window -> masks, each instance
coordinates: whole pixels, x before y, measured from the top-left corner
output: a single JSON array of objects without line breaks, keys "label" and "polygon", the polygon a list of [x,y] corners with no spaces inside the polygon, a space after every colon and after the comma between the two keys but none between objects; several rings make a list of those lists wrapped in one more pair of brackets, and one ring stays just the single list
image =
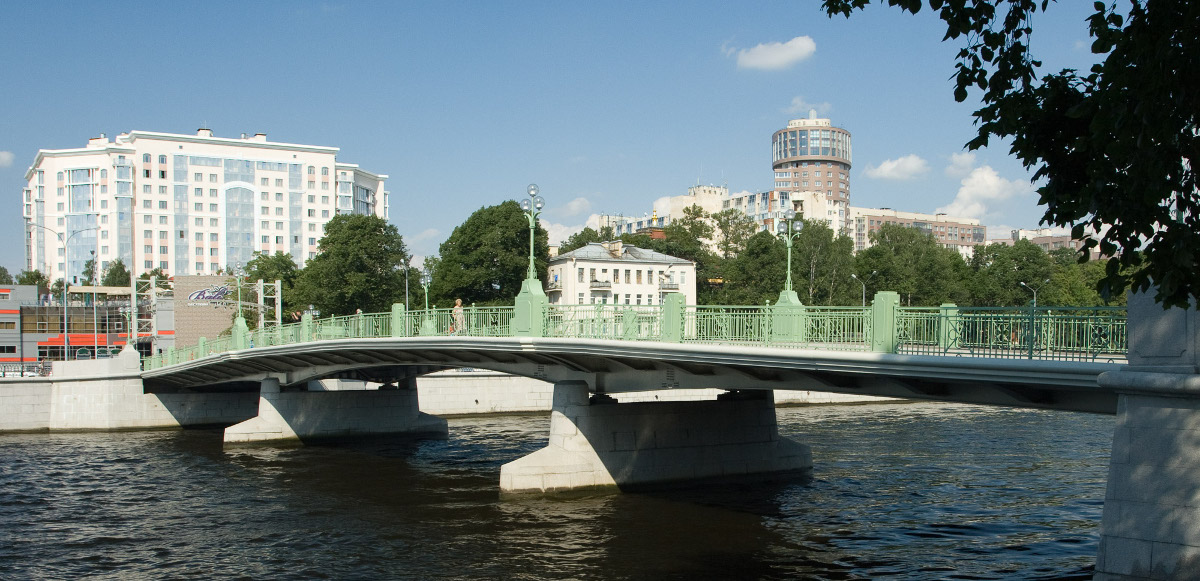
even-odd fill
[{"label": "window", "polygon": [[151,245],[145,245],[144,248],[144,253],[149,254],[153,253],[153,246]]},{"label": "window", "polygon": [[58,204],[57,202],[57,210],[60,212],[64,211],[65,207],[65,206],[63,202],[59,202]]},{"label": "window", "polygon": [[[631,272],[628,268],[624,271],[625,277],[625,284],[630,284],[631,280]],[[628,295],[626,295],[627,300],[625,304],[628,304]]]},{"label": "window", "polygon": [[158,222],[160,225],[164,225],[168,223],[168,219],[166,215],[162,216],[159,216],[159,218]]},{"label": "window", "polygon": [[203,248],[199,247],[195,247],[194,251],[195,255],[199,256],[203,256],[204,250]]},{"label": "window", "polygon": [[329,210],[322,210],[321,212],[322,216],[320,217],[324,218],[328,218],[329,216]]},{"label": "window", "polygon": [[195,203],[194,206],[194,210],[197,211],[202,211],[203,209],[203,204],[201,203]]},{"label": "window", "polygon": [[329,196],[322,196],[321,199],[321,203],[324,204],[328,204],[329,202]]},{"label": "window", "polygon": [[276,244],[283,244],[283,237],[281,236],[276,236],[275,239]]},{"label": "window", "polygon": [[283,187],[283,180],[280,178],[276,178],[275,181],[275,186],[278,187]]},{"label": "window", "polygon": [[269,178],[263,176],[260,180],[260,185],[263,186],[268,186],[269,184]]},{"label": "window", "polygon": [[625,305],[629,305],[630,303],[630,296],[632,295],[626,294],[624,297],[624,303]]},{"label": "window", "polygon": [[[146,200],[143,200],[143,207],[148,209],[153,207],[152,206],[152,201],[148,199],[144,199]],[[61,211],[61,206],[62,204],[60,203],[60,209]]]},{"label": "window", "polygon": [[218,197],[218,190],[216,189],[209,189],[209,197],[213,198]]},{"label": "window", "polygon": [[329,186],[328,182],[322,182],[321,187],[321,189],[326,190],[330,189],[329,188]]},{"label": "window", "polygon": [[167,174],[166,170],[159,170],[159,178],[161,179],[165,179],[167,178]]},{"label": "window", "polygon": [[312,237],[311,237],[309,238],[308,239],[308,244],[311,246],[316,244],[316,239]]},{"label": "window", "polygon": [[144,194],[148,194],[152,193],[152,188],[153,187],[148,184],[147,184],[143,186],[143,190],[142,190]]},{"label": "window", "polygon": [[315,201],[315,196],[313,195],[308,195],[307,198],[307,202],[310,203],[314,203]]},{"label": "window", "polygon": [[[329,168],[327,167],[322,167],[321,171],[321,175],[326,176],[330,175],[329,174]],[[61,175],[60,173],[60,177],[61,179]]]},{"label": "window", "polygon": [[215,227],[219,226],[219,219],[215,218],[210,218],[209,223],[210,227]]},{"label": "window", "polygon": [[307,216],[310,217],[315,217],[316,213],[315,209],[308,209],[307,212]]},{"label": "window", "polygon": [[159,246],[159,254],[164,255],[168,254],[168,247],[166,246]]},{"label": "window", "polygon": [[198,197],[202,197],[203,195],[203,189],[201,188],[195,188],[194,191],[194,196]]},{"label": "window", "polygon": [[195,218],[194,221],[194,225],[197,226],[202,226],[203,224],[203,219],[201,218]]},{"label": "window", "polygon": [[274,212],[276,216],[282,216],[283,214],[283,208],[281,207],[276,207]]},{"label": "window", "polygon": [[266,221],[262,221],[260,227],[264,230],[270,229],[270,222]]},{"label": "window", "polygon": [[149,260],[145,260],[144,263],[144,268],[148,270],[153,268],[153,261]]},{"label": "window", "polygon": [[267,244],[269,242],[269,238],[271,238],[267,235],[262,235],[261,237],[261,241],[263,244]]},{"label": "window", "polygon": [[212,212],[217,212],[218,210],[218,204],[213,203],[209,203],[209,211]]},{"label": "window", "polygon": [[310,165],[307,169],[307,174],[310,175],[314,175],[315,173],[315,167]]},{"label": "window", "polygon": [[143,163],[151,163],[151,154],[147,153],[143,154]]},{"label": "window", "polygon": [[158,158],[158,163],[161,164],[166,164],[167,162],[167,157],[164,155],[159,155]]},{"label": "window", "polygon": [[269,193],[264,191],[260,193],[260,200],[263,201],[269,201]]},{"label": "window", "polygon": [[195,173],[194,176],[194,180],[192,181],[199,182],[203,181],[203,174],[201,173]]},{"label": "window", "polygon": [[218,181],[218,175],[216,174],[209,174],[209,182],[213,183],[217,183]]},{"label": "window", "polygon": [[101,230],[100,235],[101,233],[101,239],[108,239],[109,235],[109,231],[105,230]]},{"label": "window", "polygon": [[641,305],[642,303],[642,295],[637,293],[636,298],[636,305]]},{"label": "window", "polygon": [[[637,269],[636,274],[636,283],[638,284],[642,284],[642,271]],[[638,295],[639,299],[638,305],[639,303],[640,305],[640,296],[642,295]]]},{"label": "window", "polygon": [[269,215],[269,208],[265,206],[261,206],[261,215]]},{"label": "window", "polygon": [[214,263],[210,263],[210,270],[214,272],[218,270],[219,270],[219,263],[213,262]]},{"label": "window", "polygon": [[315,181],[308,181],[307,184],[307,188],[310,189],[315,189],[316,185],[315,186]]},{"label": "window", "polygon": [[203,263],[201,262],[196,262],[195,265],[195,270],[198,272],[203,270]]},{"label": "window", "polygon": [[219,249],[217,248],[210,248],[209,251],[209,255],[212,256],[219,256]]},{"label": "window", "polygon": [[167,186],[159,186],[158,191],[159,194],[161,194],[165,195],[167,192]]},{"label": "window", "polygon": [[282,230],[283,228],[283,222],[275,222],[275,229],[278,230]]},{"label": "window", "polygon": [[217,233],[210,233],[209,237],[211,242],[215,243],[219,241],[219,234]]},{"label": "window", "polygon": [[194,236],[195,241],[200,242],[202,242],[204,238],[203,233],[199,232],[196,232]]},{"label": "window", "polygon": [[168,209],[167,201],[161,199],[158,203],[158,207],[160,210],[164,210]]},{"label": "window", "polygon": [[581,267],[577,269],[577,282],[584,282],[584,269]]},{"label": "window", "polygon": [[283,200],[283,194],[279,192],[275,192],[275,201],[280,202],[284,201]]},{"label": "window", "polygon": [[160,261],[159,264],[159,268],[165,271],[168,267],[168,262],[166,261]]},{"label": "window", "polygon": [[148,224],[152,223],[152,216],[148,215],[144,215],[143,220],[143,224]]}]

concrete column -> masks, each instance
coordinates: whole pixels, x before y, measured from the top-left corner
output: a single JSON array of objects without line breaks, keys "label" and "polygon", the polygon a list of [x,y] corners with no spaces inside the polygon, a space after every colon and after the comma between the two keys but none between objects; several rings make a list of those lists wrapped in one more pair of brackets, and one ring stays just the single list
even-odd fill
[{"label": "concrete column", "polygon": [[339,437],[407,433],[432,435],[445,438],[447,432],[447,420],[419,412],[416,389],[333,391],[280,391],[279,382],[275,377],[262,380],[258,409],[258,416],[226,428],[223,436],[225,444],[302,442],[308,440]]},{"label": "concrete column", "polygon": [[616,403],[610,398],[597,396],[590,401],[587,385],[579,380],[555,383],[549,446],[501,467],[501,491],[507,493],[541,493],[607,487],[625,488],[721,477],[744,478],[808,470],[813,466],[809,447],[778,436],[774,406],[769,390],[756,397],[713,401]]},{"label": "concrete column", "polygon": [[938,333],[938,346],[942,353],[954,348],[960,347],[961,336],[960,327],[961,322],[957,305],[953,303],[944,303],[939,306]]},{"label": "concrete column", "polygon": [[805,342],[807,338],[807,326],[805,318],[806,313],[804,304],[799,300],[798,295],[795,290],[786,290],[781,292],[778,300],[774,307],[770,307],[771,326],[772,332],[771,337],[772,341],[787,342]]},{"label": "concrete column", "polygon": [[543,337],[545,333],[545,319],[548,308],[548,299],[538,279],[525,279],[514,303],[514,315],[512,319],[510,328],[513,336],[524,337]]},{"label": "concrete column", "polygon": [[1200,319],[1195,308],[1164,310],[1153,302],[1152,293],[1130,294],[1128,311],[1129,365],[1121,370],[1100,375],[1100,386],[1119,392],[1117,423],[1114,435],[1094,579],[1100,581],[1166,579],[1195,579],[1200,573]]},{"label": "concrete column", "polygon": [[393,337],[406,337],[410,335],[406,325],[407,318],[405,311],[405,305],[401,303],[393,303],[391,308],[390,323],[390,335]]}]

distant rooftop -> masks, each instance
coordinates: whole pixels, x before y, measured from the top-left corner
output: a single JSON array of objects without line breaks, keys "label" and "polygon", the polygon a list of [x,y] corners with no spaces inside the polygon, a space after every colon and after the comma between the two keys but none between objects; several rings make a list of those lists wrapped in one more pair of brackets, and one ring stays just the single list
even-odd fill
[{"label": "distant rooftop", "polygon": [[618,241],[600,243],[590,243],[585,246],[551,259],[552,264],[572,259],[581,260],[648,262],[671,264],[691,264],[691,261],[671,256],[654,251],[624,244]]}]

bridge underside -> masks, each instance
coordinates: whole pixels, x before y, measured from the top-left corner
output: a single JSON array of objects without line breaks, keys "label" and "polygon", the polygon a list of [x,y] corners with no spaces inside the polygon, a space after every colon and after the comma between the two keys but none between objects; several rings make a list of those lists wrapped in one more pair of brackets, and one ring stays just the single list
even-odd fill
[{"label": "bridge underside", "polygon": [[466,367],[499,371],[553,382],[582,380],[592,392],[606,393],[683,388],[715,388],[733,390],[803,390],[1115,414],[1118,396],[1096,386],[1097,375],[1120,367],[1112,364],[899,355],[772,348],[560,339],[427,337],[417,338],[349,339],[224,353],[143,373],[146,392],[203,391],[257,388],[262,378],[276,378],[286,390],[315,379],[342,378],[411,386],[416,377],[439,370]]}]

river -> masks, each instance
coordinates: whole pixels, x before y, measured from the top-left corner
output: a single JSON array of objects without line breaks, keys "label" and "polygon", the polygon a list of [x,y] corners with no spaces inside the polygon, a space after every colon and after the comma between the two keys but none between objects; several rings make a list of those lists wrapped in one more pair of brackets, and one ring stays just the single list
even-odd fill
[{"label": "river", "polygon": [[388,439],[306,447],[222,449],[220,430],[0,435],[0,579],[625,579],[1090,579],[1095,556],[1114,417],[930,403],[779,408],[780,433],[812,446],[815,466],[812,478],[755,484],[715,484],[645,493],[503,498],[497,492],[500,465],[546,445],[548,415],[451,418],[448,440]]}]

